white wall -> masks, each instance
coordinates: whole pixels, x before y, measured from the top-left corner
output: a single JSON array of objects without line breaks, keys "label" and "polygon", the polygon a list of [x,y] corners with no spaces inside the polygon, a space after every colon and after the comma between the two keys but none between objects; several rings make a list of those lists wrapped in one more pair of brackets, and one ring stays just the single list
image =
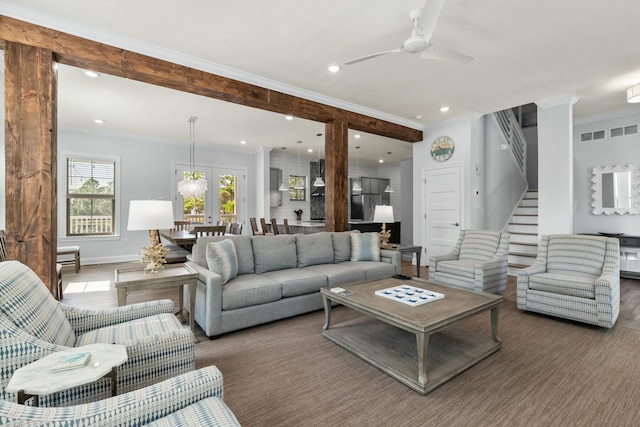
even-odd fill
[{"label": "white wall", "polygon": [[484,202],[483,212],[484,216],[484,229],[500,231],[504,228],[510,217],[514,208],[520,200],[527,186],[526,178],[516,160],[510,147],[506,150],[501,149],[502,144],[508,143],[493,115],[485,115],[484,119],[485,123],[485,158],[484,183],[485,189],[483,198]]},{"label": "white wall", "polygon": [[414,223],[413,208],[414,204],[413,193],[414,182],[412,178],[413,174],[413,159],[407,159],[402,161],[401,162],[400,171],[401,175],[400,179],[401,185],[400,199],[400,210],[401,232],[401,236],[400,243],[406,245],[413,245],[413,229]]},{"label": "white wall", "polygon": [[[137,259],[140,247],[149,243],[148,233],[139,231],[126,231],[126,224],[128,213],[129,201],[137,199],[154,199],[175,200],[177,190],[173,183],[173,166],[176,162],[189,164],[189,149],[184,143],[169,144],[129,137],[87,133],[75,130],[59,130],[58,135],[58,186],[59,190],[58,213],[58,245],[80,245],[83,264],[111,262]],[[104,237],[82,237],[66,238],[62,234],[65,217],[64,193],[65,189],[65,169],[63,152],[71,152],[115,156],[120,157],[120,193],[118,199],[120,206],[117,220],[120,224],[120,235]],[[257,164],[261,161],[259,152],[253,155],[225,150],[196,147],[196,155],[195,164],[203,166],[243,169],[247,171],[247,183],[256,182]],[[262,191],[249,184],[247,188],[247,216],[254,216],[256,193]]]},{"label": "white wall", "polygon": [[[631,125],[640,125],[640,108],[635,108],[608,115],[581,121],[574,126],[574,194],[575,200],[574,223],[575,233],[595,233],[599,232],[618,233],[624,233],[632,235],[640,235],[640,215],[592,215],[592,191],[591,187],[592,169],[596,167],[619,165],[626,165],[632,163],[640,163],[640,134],[635,134],[617,137],[610,137],[609,129]],[[605,130],[606,135],[605,139],[580,143],[580,133]]]}]

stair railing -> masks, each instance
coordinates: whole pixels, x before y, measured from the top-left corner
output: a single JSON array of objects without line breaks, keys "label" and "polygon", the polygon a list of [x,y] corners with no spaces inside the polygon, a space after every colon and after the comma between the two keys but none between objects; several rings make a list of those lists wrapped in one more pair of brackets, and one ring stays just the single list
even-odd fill
[{"label": "stair railing", "polygon": [[520,125],[515,115],[511,109],[508,109],[492,113],[497,122],[510,147],[514,157],[517,163],[523,172],[526,173],[526,141]]}]

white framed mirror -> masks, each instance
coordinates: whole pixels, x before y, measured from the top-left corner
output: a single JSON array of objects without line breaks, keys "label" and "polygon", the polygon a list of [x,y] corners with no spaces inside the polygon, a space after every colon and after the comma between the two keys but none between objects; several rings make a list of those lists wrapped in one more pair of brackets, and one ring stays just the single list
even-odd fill
[{"label": "white framed mirror", "polygon": [[636,164],[632,164],[624,166],[620,165],[600,167],[593,168],[592,186],[593,208],[592,212],[594,215],[629,214],[640,214],[640,165]]}]

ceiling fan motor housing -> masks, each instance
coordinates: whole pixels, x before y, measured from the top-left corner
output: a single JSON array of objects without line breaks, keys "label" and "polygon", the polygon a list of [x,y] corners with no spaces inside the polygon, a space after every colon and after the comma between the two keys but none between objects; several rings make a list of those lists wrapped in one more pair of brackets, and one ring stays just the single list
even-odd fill
[{"label": "ceiling fan motor housing", "polygon": [[408,53],[419,53],[425,50],[428,46],[427,41],[421,36],[415,36],[411,37],[405,41],[403,46],[403,50]]}]

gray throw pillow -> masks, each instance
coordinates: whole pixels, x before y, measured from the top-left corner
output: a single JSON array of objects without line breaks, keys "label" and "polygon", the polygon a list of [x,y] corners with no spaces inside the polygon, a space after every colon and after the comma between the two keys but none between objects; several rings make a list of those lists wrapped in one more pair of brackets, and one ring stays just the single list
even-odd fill
[{"label": "gray throw pillow", "polygon": [[236,277],[238,273],[238,261],[234,242],[230,239],[226,239],[221,241],[208,243],[206,253],[206,259],[209,270],[218,274],[222,277],[223,284]]},{"label": "gray throw pillow", "polygon": [[351,233],[351,261],[380,261],[380,237],[378,233]]},{"label": "gray throw pillow", "polygon": [[277,235],[275,236],[253,236],[252,241],[254,256],[255,273],[258,274],[278,270],[293,268],[297,268],[296,241],[296,235]]},{"label": "gray throw pillow", "polygon": [[306,235],[300,234],[296,235],[297,261],[297,268],[303,268],[311,265],[326,264],[332,264],[334,259],[334,252],[331,234],[323,232]]}]

